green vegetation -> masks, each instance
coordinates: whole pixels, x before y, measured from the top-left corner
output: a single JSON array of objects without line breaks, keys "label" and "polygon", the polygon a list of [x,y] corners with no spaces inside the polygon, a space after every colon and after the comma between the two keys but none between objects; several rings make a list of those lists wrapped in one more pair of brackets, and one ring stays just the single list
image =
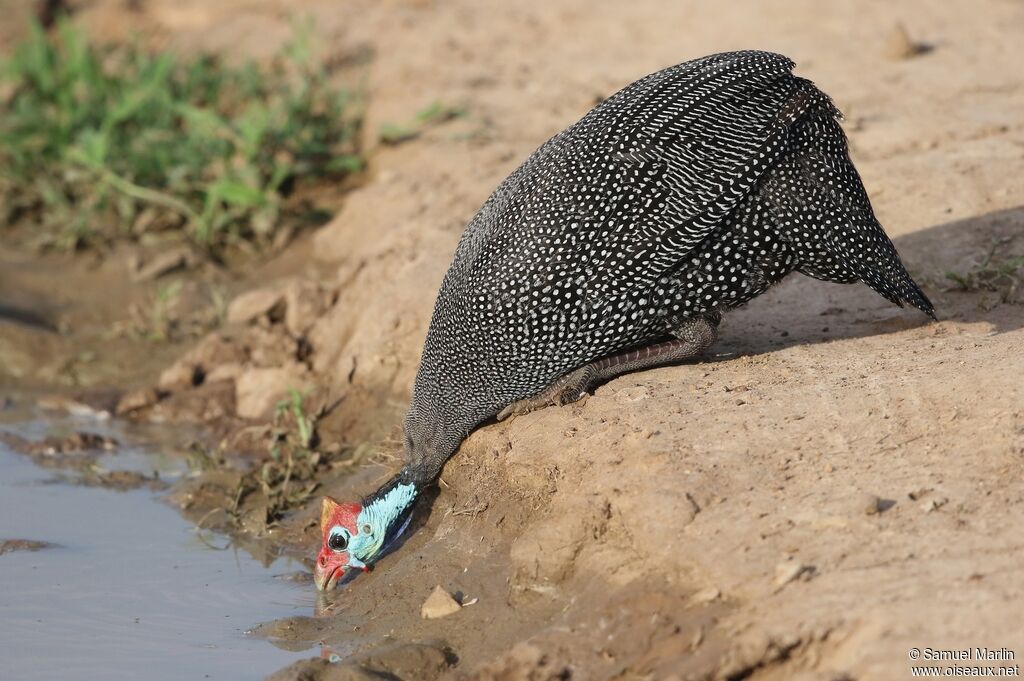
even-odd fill
[{"label": "green vegetation", "polygon": [[266,499],[267,507],[266,521],[269,526],[294,508],[305,504],[320,484],[316,481],[318,472],[327,464],[324,455],[314,449],[316,444],[315,419],[307,415],[304,408],[304,396],[293,388],[288,399],[281,402],[276,406],[272,440],[269,450],[271,457],[250,474],[248,482],[258,487]]},{"label": "green vegetation", "polygon": [[978,264],[965,273],[946,272],[946,278],[955,283],[958,289],[964,291],[990,291],[999,293],[999,303],[1015,302],[1021,280],[1024,276],[1024,256],[999,257],[998,252],[1013,239],[1008,238],[996,241]]},{"label": "green vegetation", "polygon": [[313,57],[308,32],[300,30],[283,52],[267,66],[228,67],[209,56],[186,58],[150,54],[139,47],[97,48],[69,23],[61,22],[51,37],[36,25],[27,41],[0,65],[0,228],[29,220],[39,227],[33,237],[43,244],[74,248],[170,229],[214,254],[229,244],[243,242],[268,246],[285,220],[299,217],[286,201],[297,181],[318,177],[336,178],[363,166],[356,145],[359,117],[353,96],[331,85],[327,73]]},{"label": "green vegetation", "polygon": [[181,282],[173,282],[158,288],[150,315],[150,339],[157,342],[170,340],[175,321],[169,313],[169,309],[180,293],[182,286]]},{"label": "green vegetation", "polygon": [[399,144],[416,138],[424,131],[453,119],[463,117],[467,115],[466,109],[460,107],[443,105],[440,101],[435,101],[417,113],[412,121],[405,124],[383,123],[379,129],[379,137],[382,143],[392,145]]},{"label": "green vegetation", "polygon": [[[295,433],[298,437],[296,444],[303,449],[307,449],[313,445],[315,436],[313,420],[305,413],[304,404],[305,395],[294,388],[290,388],[288,399],[280,401],[275,407],[275,420],[280,423],[283,418],[290,415],[295,427]],[[279,457],[279,452],[273,448],[271,452],[275,459]],[[287,439],[287,429],[282,433]]]},{"label": "green vegetation", "polygon": [[[316,425],[323,412],[309,414],[305,405],[307,396],[292,388],[288,398],[277,403],[273,422],[267,431],[261,435],[261,450],[265,445],[266,455],[256,459],[239,471],[237,482],[224,509],[227,523],[226,529],[261,534],[291,511],[307,503],[319,486],[318,480],[332,467],[344,464],[335,460],[327,453],[319,450]],[[212,450],[196,444],[190,450],[189,465],[194,472],[236,469],[236,465],[226,458],[223,450]],[[212,509],[196,524],[200,530],[204,529],[207,518],[220,510],[219,506]]]}]

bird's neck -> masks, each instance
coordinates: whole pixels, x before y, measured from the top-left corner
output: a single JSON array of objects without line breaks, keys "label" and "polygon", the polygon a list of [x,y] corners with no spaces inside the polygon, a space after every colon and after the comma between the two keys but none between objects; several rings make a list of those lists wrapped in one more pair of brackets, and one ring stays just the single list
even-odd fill
[{"label": "bird's neck", "polygon": [[[421,491],[416,484],[404,481],[399,473],[365,501],[358,519],[359,533],[364,539],[358,547],[353,547],[353,552],[359,559],[372,561],[379,557],[401,535],[411,518],[413,506]],[[367,536],[362,529],[365,525],[371,527],[371,533]]]}]

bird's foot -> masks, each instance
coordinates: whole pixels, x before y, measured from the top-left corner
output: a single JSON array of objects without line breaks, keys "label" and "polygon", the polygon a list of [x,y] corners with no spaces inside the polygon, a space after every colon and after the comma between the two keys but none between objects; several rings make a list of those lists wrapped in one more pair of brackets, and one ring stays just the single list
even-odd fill
[{"label": "bird's foot", "polygon": [[498,413],[496,419],[501,421],[511,417],[520,416],[550,406],[561,406],[583,400],[588,396],[588,388],[591,381],[591,371],[588,365],[562,377],[542,392],[532,397],[517,401],[507,406]]},{"label": "bird's foot", "polygon": [[535,399],[523,399],[515,402],[507,406],[498,413],[496,417],[498,421],[502,421],[511,418],[517,417],[547,406],[547,403],[538,403],[539,401]]}]

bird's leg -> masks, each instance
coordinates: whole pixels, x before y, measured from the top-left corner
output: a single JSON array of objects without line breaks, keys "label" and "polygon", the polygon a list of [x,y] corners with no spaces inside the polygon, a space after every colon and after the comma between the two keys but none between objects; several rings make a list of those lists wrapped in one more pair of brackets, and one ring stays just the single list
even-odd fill
[{"label": "bird's leg", "polygon": [[670,332],[676,337],[672,340],[604,357],[560,377],[547,388],[533,397],[512,403],[498,413],[497,420],[520,415],[548,406],[560,406],[579,400],[598,385],[626,373],[672,364],[697,357],[717,339],[717,327],[720,317],[715,314],[686,319]]}]

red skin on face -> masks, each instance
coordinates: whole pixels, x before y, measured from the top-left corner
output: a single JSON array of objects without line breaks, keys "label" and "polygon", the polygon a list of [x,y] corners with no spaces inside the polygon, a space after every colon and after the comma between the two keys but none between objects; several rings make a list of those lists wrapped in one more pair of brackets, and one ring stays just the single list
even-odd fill
[{"label": "red skin on face", "polygon": [[324,497],[321,514],[322,547],[319,553],[314,570],[314,580],[320,590],[331,589],[343,575],[348,565],[350,557],[347,551],[335,552],[328,546],[329,531],[335,526],[340,526],[348,530],[353,537],[357,533],[356,525],[363,506],[356,503],[341,504],[329,497]]}]

